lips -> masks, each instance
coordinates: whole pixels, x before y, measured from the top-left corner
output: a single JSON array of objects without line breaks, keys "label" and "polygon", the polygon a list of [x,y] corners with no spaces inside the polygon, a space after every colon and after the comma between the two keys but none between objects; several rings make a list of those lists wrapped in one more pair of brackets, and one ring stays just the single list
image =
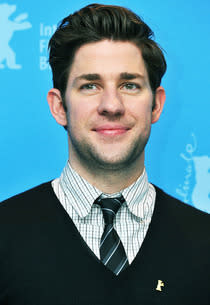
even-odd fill
[{"label": "lips", "polygon": [[119,135],[126,133],[126,132],[131,129],[130,128],[126,126],[120,125],[101,125],[103,126],[99,126],[93,129],[93,131],[97,132],[98,134],[110,136]]}]

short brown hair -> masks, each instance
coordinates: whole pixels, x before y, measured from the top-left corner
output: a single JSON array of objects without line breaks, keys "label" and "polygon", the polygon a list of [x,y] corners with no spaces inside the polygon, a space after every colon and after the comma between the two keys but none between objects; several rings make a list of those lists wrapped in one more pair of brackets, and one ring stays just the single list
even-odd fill
[{"label": "short brown hair", "polygon": [[160,86],[162,76],[163,76],[166,70],[166,62],[162,51],[156,42],[152,39],[153,33],[149,26],[145,24],[141,18],[128,9],[118,6],[95,4],[91,4],[70,15],[63,19],[55,32],[49,42],[49,62],[51,66],[53,75],[53,84],[55,88],[59,89],[64,100],[68,77],[75,53],[82,45],[93,42],[97,42],[105,39],[109,39],[115,41],[128,41],[134,43],[141,50],[148,74],[151,88],[154,94],[157,87]]}]

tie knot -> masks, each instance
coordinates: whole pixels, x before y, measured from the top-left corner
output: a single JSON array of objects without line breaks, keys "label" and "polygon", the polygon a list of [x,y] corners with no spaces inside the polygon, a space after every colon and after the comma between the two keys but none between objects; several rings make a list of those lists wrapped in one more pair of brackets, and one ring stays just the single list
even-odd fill
[{"label": "tie knot", "polygon": [[106,225],[111,224],[113,224],[114,217],[115,217],[119,209],[125,200],[123,196],[119,196],[121,197],[111,198],[107,198],[99,199],[98,203],[100,204],[103,214],[104,220]]}]

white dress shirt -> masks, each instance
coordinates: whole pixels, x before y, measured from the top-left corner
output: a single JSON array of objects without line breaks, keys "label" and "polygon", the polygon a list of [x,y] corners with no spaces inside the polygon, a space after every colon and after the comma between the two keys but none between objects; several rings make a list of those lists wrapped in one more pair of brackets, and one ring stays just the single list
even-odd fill
[{"label": "white dress shirt", "polygon": [[72,169],[68,161],[60,177],[52,181],[52,186],[57,197],[67,212],[74,223],[77,229],[89,247],[100,260],[100,253],[99,249],[100,241],[104,228],[104,221],[102,212],[100,206],[92,203],[101,195],[107,197],[111,197],[123,195],[126,201],[119,210],[114,220],[114,227],[118,234],[121,240],[128,258],[129,263],[130,265],[137,254],[141,246],[147,232],[153,213],[155,202],[156,193],[154,187],[149,183],[145,169],[141,176],[131,185],[118,193],[112,194],[104,194],[99,190],[93,186]]}]

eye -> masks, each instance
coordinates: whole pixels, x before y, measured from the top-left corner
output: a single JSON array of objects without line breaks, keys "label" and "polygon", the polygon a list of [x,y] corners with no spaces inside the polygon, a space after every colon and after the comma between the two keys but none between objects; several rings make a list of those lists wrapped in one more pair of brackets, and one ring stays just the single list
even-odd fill
[{"label": "eye", "polygon": [[84,90],[82,91],[89,90],[97,90],[97,85],[92,83],[87,83],[89,84],[82,84],[84,85],[80,86],[80,90]]},{"label": "eye", "polygon": [[131,82],[122,84],[121,88],[126,90],[133,91],[138,91],[136,90],[140,89],[140,85],[135,83],[129,83]]}]

